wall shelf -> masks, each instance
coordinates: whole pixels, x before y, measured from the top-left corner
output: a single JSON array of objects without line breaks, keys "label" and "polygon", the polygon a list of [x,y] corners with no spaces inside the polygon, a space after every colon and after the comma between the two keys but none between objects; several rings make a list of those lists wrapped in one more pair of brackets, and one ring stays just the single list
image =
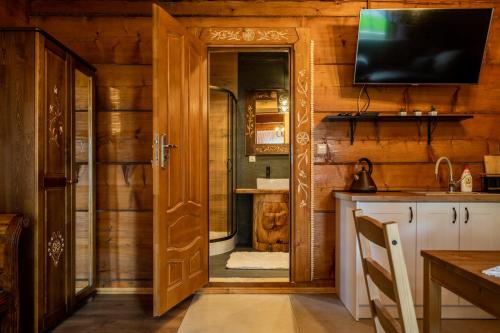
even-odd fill
[{"label": "wall shelf", "polygon": [[358,122],[373,122],[376,126],[380,122],[411,122],[426,123],[427,127],[427,143],[430,145],[432,141],[432,134],[436,127],[438,122],[445,122],[454,121],[459,122],[464,120],[473,118],[473,115],[461,114],[445,114],[439,115],[434,116],[424,115],[420,116],[410,115],[406,116],[392,115],[361,116],[351,115],[347,116],[331,115],[325,117],[322,121],[325,122],[349,122],[350,130],[350,136],[351,146],[354,142],[356,129]]}]

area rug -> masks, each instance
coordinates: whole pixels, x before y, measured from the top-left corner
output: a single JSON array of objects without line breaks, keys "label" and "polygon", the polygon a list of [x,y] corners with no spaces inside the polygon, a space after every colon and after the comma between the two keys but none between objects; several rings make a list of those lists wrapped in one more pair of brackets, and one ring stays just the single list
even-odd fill
[{"label": "area rug", "polygon": [[195,295],[178,331],[178,333],[298,333],[297,324],[293,312],[291,301],[289,295],[247,295],[225,294],[202,294],[200,295]]},{"label": "area rug", "polygon": [[249,269],[247,270],[256,269],[262,270],[269,269],[289,269],[289,253],[281,252],[235,252],[231,253],[230,257],[226,264],[226,268],[231,269]]}]

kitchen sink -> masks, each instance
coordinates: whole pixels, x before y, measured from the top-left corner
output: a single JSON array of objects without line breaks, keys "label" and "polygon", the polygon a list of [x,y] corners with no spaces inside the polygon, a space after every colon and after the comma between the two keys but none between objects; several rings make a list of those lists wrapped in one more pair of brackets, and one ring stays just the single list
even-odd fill
[{"label": "kitchen sink", "polygon": [[289,190],[289,179],[287,178],[277,178],[273,179],[269,178],[257,178],[257,189],[266,190]]},{"label": "kitchen sink", "polygon": [[456,196],[465,195],[478,195],[487,194],[489,193],[475,192],[456,192],[438,191],[410,191],[406,193],[430,196],[437,195],[452,195]]}]

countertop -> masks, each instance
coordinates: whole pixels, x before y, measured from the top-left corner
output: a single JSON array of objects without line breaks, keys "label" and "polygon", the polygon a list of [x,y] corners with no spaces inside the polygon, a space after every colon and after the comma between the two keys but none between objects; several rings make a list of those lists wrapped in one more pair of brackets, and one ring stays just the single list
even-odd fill
[{"label": "countertop", "polygon": [[371,202],[405,202],[409,201],[416,202],[500,202],[500,194],[491,193],[469,194],[447,194],[427,195],[408,192],[388,192],[366,193],[338,192],[332,192],[332,196],[338,199],[354,201]]},{"label": "countertop", "polygon": [[266,189],[246,188],[238,188],[234,190],[236,194],[282,194],[289,193],[289,189]]}]

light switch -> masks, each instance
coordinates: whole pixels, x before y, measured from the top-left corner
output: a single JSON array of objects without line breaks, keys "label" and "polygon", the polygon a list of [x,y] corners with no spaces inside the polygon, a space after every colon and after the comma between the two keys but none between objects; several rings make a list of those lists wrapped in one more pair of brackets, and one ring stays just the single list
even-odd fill
[{"label": "light switch", "polygon": [[319,143],[321,144],[317,144],[316,151],[318,155],[326,155],[327,153],[327,144],[323,143]]},{"label": "light switch", "polygon": [[255,163],[256,161],[256,156],[254,155],[249,155],[249,163]]}]

